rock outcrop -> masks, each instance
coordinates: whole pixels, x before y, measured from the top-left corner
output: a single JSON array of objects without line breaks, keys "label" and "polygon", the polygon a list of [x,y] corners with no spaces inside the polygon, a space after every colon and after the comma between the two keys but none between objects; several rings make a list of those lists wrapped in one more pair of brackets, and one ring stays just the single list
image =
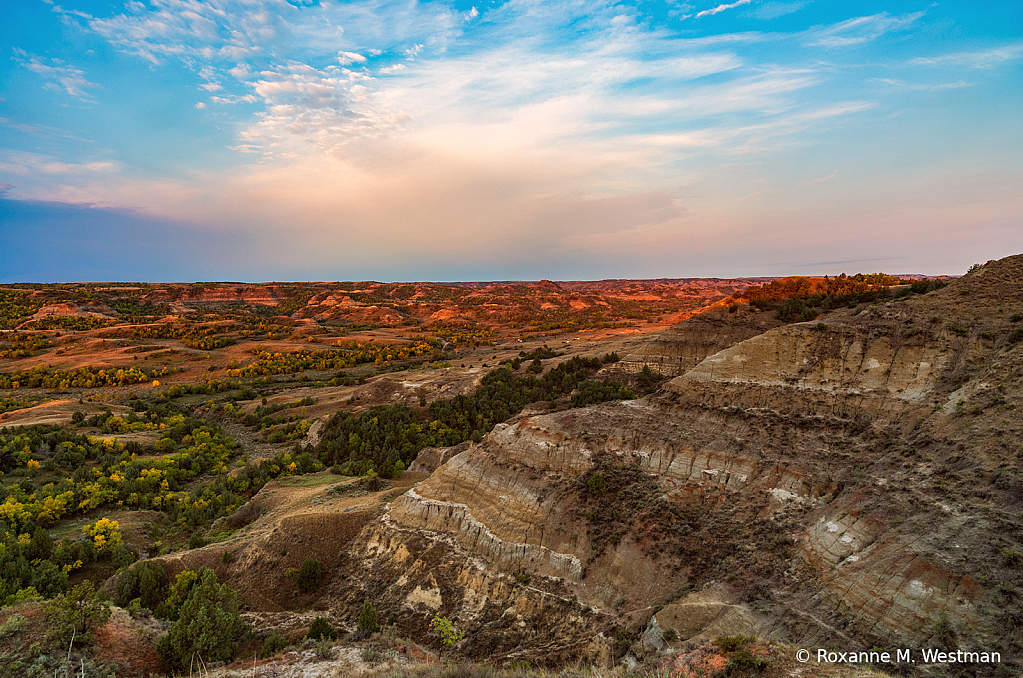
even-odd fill
[{"label": "rock outcrop", "polygon": [[625,357],[616,367],[632,372],[639,372],[645,367],[665,376],[674,377],[683,375],[706,358],[722,350],[780,325],[772,313],[760,312],[745,303],[739,304],[723,299],[699,313],[670,328],[651,341]]}]

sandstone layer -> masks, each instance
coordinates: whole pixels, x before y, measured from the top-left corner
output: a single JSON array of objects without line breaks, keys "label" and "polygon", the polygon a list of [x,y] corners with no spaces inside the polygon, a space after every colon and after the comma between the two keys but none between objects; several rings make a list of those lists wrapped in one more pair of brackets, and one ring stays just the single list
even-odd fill
[{"label": "sandstone layer", "polygon": [[683,375],[706,358],[730,346],[780,325],[772,313],[759,312],[747,304],[731,304],[727,300],[717,302],[701,312],[670,328],[648,343],[626,356],[616,367],[637,373],[645,367],[665,376],[674,377]]}]

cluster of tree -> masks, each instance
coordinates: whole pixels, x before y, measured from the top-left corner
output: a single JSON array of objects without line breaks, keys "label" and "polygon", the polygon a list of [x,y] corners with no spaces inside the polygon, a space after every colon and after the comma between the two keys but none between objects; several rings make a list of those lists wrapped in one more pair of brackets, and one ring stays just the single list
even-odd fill
[{"label": "cluster of tree", "polygon": [[5,521],[0,521],[0,604],[7,605],[36,596],[51,598],[67,591],[69,573],[99,560],[111,561],[116,567],[128,565],[135,560],[135,554],[121,543],[116,522],[107,521],[99,526],[100,520],[88,526],[78,538],[64,538],[55,542],[49,531],[30,520],[20,526],[20,534],[11,533]]},{"label": "cluster of tree", "polygon": [[311,426],[311,422],[303,419],[264,429],[266,441],[273,444],[298,440],[306,436]]},{"label": "cluster of tree", "polygon": [[777,280],[758,286],[752,286],[734,294],[732,298],[746,300],[753,306],[762,310],[777,309],[777,318],[785,322],[807,322],[832,309],[844,306],[854,307],[861,303],[867,303],[890,296],[890,287],[904,282],[899,278],[881,273],[848,275],[844,274],[833,278],[814,279],[805,277],[794,277]]},{"label": "cluster of tree", "polygon": [[599,382],[592,380],[587,380],[571,398],[572,407],[582,407],[614,400],[631,400],[636,398],[636,394],[615,380],[605,379]]},{"label": "cluster of tree", "polygon": [[436,400],[419,413],[406,405],[376,406],[357,415],[345,412],[335,414],[324,428],[315,450],[322,463],[338,467],[339,472],[352,475],[363,475],[371,470],[385,478],[406,467],[423,448],[452,446],[469,439],[478,441],[497,424],[520,412],[527,404],[540,401],[553,401],[577,391],[575,403],[590,404],[616,399],[636,397],[632,392],[613,381],[594,382],[591,377],[603,364],[600,359],[573,357],[538,377],[534,373],[516,377],[510,369],[503,367],[486,374],[475,393]]},{"label": "cluster of tree", "polygon": [[[163,437],[154,448],[144,448],[134,443],[122,447],[116,443],[85,438],[56,427],[34,427],[0,433],[0,460],[8,470],[13,464],[38,465],[41,459],[48,467],[63,469],[66,476],[40,487],[27,478],[19,484],[0,486],[0,601],[12,602],[28,594],[51,597],[66,590],[68,573],[107,557],[119,568],[135,561],[135,554],[121,543],[116,522],[101,518],[90,524],[79,538],[55,542],[45,527],[63,518],[114,505],[162,510],[179,528],[195,530],[210,525],[216,518],[234,513],[268,481],[285,475],[313,472],[323,468],[311,454],[284,454],[242,467],[236,475],[227,475],[227,465],[234,455],[234,443],[210,423],[179,414],[166,417]],[[139,453],[174,452],[154,459],[139,460]]]},{"label": "cluster of tree", "polygon": [[3,335],[4,341],[0,342],[0,358],[9,358],[13,359],[32,356],[40,351],[55,346],[45,334],[33,333],[24,333],[15,332]]},{"label": "cluster of tree", "polygon": [[[170,387],[161,396],[166,399],[173,399],[188,395],[211,395],[227,391],[238,390],[246,390],[243,386],[236,381],[230,380],[211,379],[204,383],[188,384],[177,384]],[[155,371],[152,376],[160,376]]]},{"label": "cluster of tree", "polygon": [[135,339],[179,339],[191,330],[190,327],[179,325],[162,324],[158,325],[146,325],[133,327],[131,337]]},{"label": "cluster of tree", "polygon": [[935,278],[931,279],[923,279],[914,281],[910,286],[911,292],[915,294],[924,294],[945,287],[950,282],[946,279]]},{"label": "cluster of tree", "polygon": [[108,327],[116,323],[117,321],[97,316],[54,316],[45,317],[31,322],[31,328],[38,330],[59,330],[86,331]]},{"label": "cluster of tree", "polygon": [[286,338],[291,335],[293,330],[290,326],[269,322],[261,318],[254,318],[251,322],[247,323],[246,327],[239,332],[240,336],[255,340],[277,340]]},{"label": "cluster of tree", "polygon": [[277,352],[259,351],[255,362],[243,368],[228,370],[228,375],[234,378],[267,375],[291,374],[309,370],[326,370],[351,368],[361,364],[372,363],[382,364],[394,361],[404,361],[429,357],[438,352],[439,346],[437,340],[418,338],[410,342],[402,344],[378,344],[366,342],[337,342],[338,350],[315,351],[303,350],[288,352]]},{"label": "cluster of tree", "polygon": [[180,340],[183,345],[191,348],[195,348],[203,350],[212,350],[225,347],[236,343],[236,338],[223,334],[219,334],[217,328],[203,328],[201,329],[194,329],[182,336]]},{"label": "cluster of tree", "polygon": [[122,319],[134,324],[149,321],[166,316],[169,312],[169,307],[164,304],[155,304],[148,302],[142,302],[137,295],[112,299],[107,302],[112,309],[119,313]]},{"label": "cluster of tree", "polygon": [[466,346],[492,345],[495,338],[494,332],[485,326],[475,322],[450,323],[438,322],[430,325],[427,329],[436,336],[455,345]]},{"label": "cluster of tree", "polygon": [[0,397],[0,413],[4,413],[9,411],[32,407],[39,404],[50,401],[46,398],[20,397]]},{"label": "cluster of tree", "polygon": [[151,377],[137,367],[101,369],[94,367],[84,367],[71,370],[49,370],[41,365],[30,370],[0,373],[0,388],[8,389],[29,388],[41,388],[65,390],[69,388],[92,388],[142,383],[148,381]]},{"label": "cluster of tree", "polygon": [[35,314],[44,304],[41,300],[34,298],[28,290],[13,288],[0,289],[0,329],[12,329]]},{"label": "cluster of tree", "polygon": [[[145,448],[134,442],[123,445],[116,441],[91,439],[58,429],[46,431],[46,427],[34,427],[0,435],[0,467],[23,465],[30,470],[41,466],[61,472],[57,481],[38,487],[30,480],[0,488],[0,517],[4,522],[3,528],[14,530],[17,535],[30,519],[46,525],[64,517],[111,505],[163,510],[176,519],[183,518],[190,523],[201,522],[209,512],[220,513],[243,502],[233,496],[208,496],[203,485],[184,492],[185,484],[202,475],[226,476],[229,463],[236,454],[235,442],[218,427],[202,420],[176,415],[162,422],[162,436],[153,448]],[[157,458],[139,459],[139,452],[167,453]],[[249,488],[232,485],[232,491],[243,492]],[[91,468],[85,462],[95,460]]]},{"label": "cluster of tree", "polygon": [[256,407],[253,413],[246,414],[243,418],[243,423],[248,426],[255,426],[262,423],[264,426],[282,422],[267,420],[271,415],[284,410],[314,405],[317,401],[311,397],[306,397],[294,402],[286,403],[267,403],[265,397],[262,404]]}]

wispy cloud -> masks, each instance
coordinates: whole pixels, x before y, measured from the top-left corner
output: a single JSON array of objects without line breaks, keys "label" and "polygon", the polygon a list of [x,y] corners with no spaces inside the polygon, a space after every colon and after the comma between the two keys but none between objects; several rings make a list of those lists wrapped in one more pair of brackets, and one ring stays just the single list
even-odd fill
[{"label": "wispy cloud", "polygon": [[811,0],[801,0],[794,2],[770,2],[764,3],[752,8],[746,12],[746,15],[757,19],[766,20],[772,20],[795,12],[810,4]]},{"label": "wispy cloud", "polygon": [[873,102],[863,101],[852,101],[848,102],[842,102],[801,112],[794,114],[793,118],[802,121],[810,121],[856,113],[874,108],[877,104]]},{"label": "wispy cloud", "polygon": [[86,90],[98,88],[97,84],[90,82],[85,76],[85,71],[73,67],[58,59],[49,59],[30,54],[23,50],[14,47],[14,60],[20,65],[44,78],[45,82],[44,87],[51,90],[65,93],[81,101],[88,103],[95,103],[94,97]]},{"label": "wispy cloud", "polygon": [[825,176],[811,179],[806,182],[809,185],[816,185],[824,183],[830,181],[838,176],[838,171],[836,170]]},{"label": "wispy cloud", "polygon": [[933,84],[919,83],[908,83],[900,80],[889,78],[875,78],[870,81],[889,85],[893,87],[906,90],[923,91],[939,91],[959,89],[972,86],[971,83],[961,80],[953,82],[937,83]]},{"label": "wispy cloud", "polygon": [[885,12],[869,16],[858,17],[844,21],[829,27],[810,31],[811,45],[829,47],[840,47],[863,44],[876,39],[889,32],[905,29],[925,15],[923,11],[899,16],[892,16]]},{"label": "wispy cloud", "polygon": [[88,143],[93,143],[92,140],[83,138],[72,134],[64,130],[44,125],[30,124],[15,121],[5,117],[0,117],[0,125],[40,138],[46,139],[53,138],[60,138]]},{"label": "wispy cloud", "polygon": [[70,163],[62,161],[49,155],[19,151],[6,151],[0,154],[0,171],[8,172],[20,176],[31,176],[39,174],[50,175],[60,175],[106,173],[118,171],[118,164],[108,161],[99,161],[84,163]]},{"label": "wispy cloud", "polygon": [[963,66],[980,69],[988,69],[1005,62],[1011,61],[1023,58],[1023,44],[1015,44],[988,50],[975,52],[961,52],[932,57],[919,57],[911,60],[910,65],[935,66]]},{"label": "wispy cloud", "polygon": [[713,8],[701,11],[696,14],[697,19],[698,18],[717,14],[723,11],[735,8],[744,5],[750,4],[751,0],[736,0],[738,1],[728,4],[721,4]]}]

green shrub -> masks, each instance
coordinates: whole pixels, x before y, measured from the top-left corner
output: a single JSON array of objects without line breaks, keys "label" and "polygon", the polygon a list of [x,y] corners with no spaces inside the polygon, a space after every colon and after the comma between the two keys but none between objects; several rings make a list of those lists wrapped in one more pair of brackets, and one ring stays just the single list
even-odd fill
[{"label": "green shrub", "polygon": [[188,548],[193,549],[202,548],[208,544],[207,540],[197,533],[193,533],[190,537],[188,543]]},{"label": "green shrub", "polygon": [[337,632],[325,618],[321,617],[317,617],[312,624],[306,637],[316,640],[324,638],[337,639]]},{"label": "green shrub", "polygon": [[1023,341],[1023,328],[1017,328],[1010,333],[1007,340],[1011,343],[1018,343]]},{"label": "green shrub", "polygon": [[748,670],[760,671],[764,670],[771,662],[768,658],[754,655],[748,648],[741,648],[730,656],[725,667],[732,671],[750,671]]},{"label": "green shrub", "polygon": [[276,632],[266,638],[260,651],[259,658],[262,659],[273,656],[287,647],[288,643],[283,637]]},{"label": "green shrub", "polygon": [[713,641],[721,653],[727,656],[726,670],[729,675],[736,673],[742,674],[752,671],[759,672],[765,669],[770,663],[770,659],[754,653],[756,637],[739,635],[719,637]]},{"label": "green shrub", "polygon": [[591,475],[587,483],[588,489],[591,494],[595,496],[601,496],[607,491],[606,480],[604,474],[598,470]]},{"label": "green shrub", "polygon": [[739,636],[723,636],[716,638],[713,642],[722,653],[732,653],[754,642],[756,639],[755,637],[738,635]]},{"label": "green shrub", "polygon": [[317,656],[321,659],[330,659],[333,655],[333,644],[329,638],[322,638],[315,642],[314,650]]},{"label": "green shrub", "polygon": [[645,390],[650,390],[665,378],[661,375],[651,370],[649,365],[644,365],[643,369],[636,375],[637,380],[641,388]]},{"label": "green shrub", "polygon": [[310,593],[319,588],[323,578],[322,566],[313,558],[307,558],[299,570],[296,577],[296,584],[301,592],[306,593]]},{"label": "green shrub", "polygon": [[360,481],[361,486],[368,491],[373,492],[379,491],[384,485],[383,481],[377,473],[371,467]]},{"label": "green shrub", "polygon": [[360,613],[357,626],[357,634],[366,635],[379,632],[380,628],[376,612],[371,602],[367,598]]},{"label": "green shrub", "polygon": [[215,571],[204,567],[198,572],[179,611],[177,620],[171,625],[167,634],[158,642],[157,651],[164,666],[171,671],[187,669],[192,658],[198,656],[207,662],[228,660],[238,645],[238,640],[244,628],[239,612],[238,593],[218,581]]},{"label": "green shrub", "polygon": [[668,628],[663,631],[662,636],[662,640],[667,643],[673,642],[678,639],[678,634],[676,630],[672,628]]},{"label": "green shrub", "polygon": [[119,569],[127,567],[131,565],[136,561],[137,557],[136,553],[131,549],[120,543],[115,545],[111,551],[111,561],[115,568]]},{"label": "green shrub", "polygon": [[28,622],[26,618],[20,614],[13,614],[2,624],[0,624],[0,641],[16,635],[27,626]]},{"label": "green shrub", "polygon": [[167,596],[169,584],[169,579],[165,569],[160,563],[146,560],[138,563],[120,573],[114,587],[114,601],[119,607],[124,607],[134,599],[139,598],[142,606],[153,611]]},{"label": "green shrub", "polygon": [[74,587],[66,594],[61,594],[49,602],[44,609],[48,621],[57,637],[66,644],[71,642],[85,644],[93,642],[92,631],[106,623],[111,614],[111,609],[99,599],[91,581],[87,580]]},{"label": "green shrub", "polygon": [[430,624],[430,628],[440,636],[441,642],[445,645],[454,645],[463,639],[465,635],[463,631],[459,630],[454,622],[446,617],[435,615]]},{"label": "green shrub", "polygon": [[230,551],[225,550],[222,555],[221,560],[222,564],[230,564],[234,562],[234,558]]}]

